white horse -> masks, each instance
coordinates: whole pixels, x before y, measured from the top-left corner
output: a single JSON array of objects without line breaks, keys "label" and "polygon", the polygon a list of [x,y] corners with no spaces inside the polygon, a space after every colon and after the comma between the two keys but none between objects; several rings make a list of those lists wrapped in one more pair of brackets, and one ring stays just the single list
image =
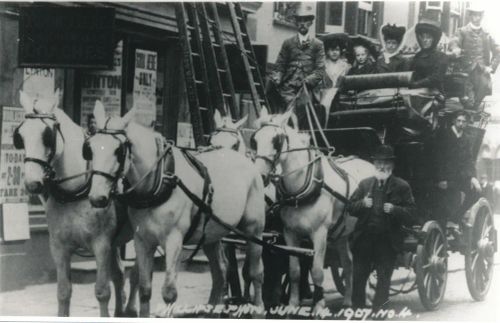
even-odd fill
[{"label": "white horse", "polygon": [[[337,171],[330,165],[328,158],[311,147],[296,130],[286,125],[291,115],[291,110],[281,115],[268,115],[267,110],[263,109],[260,117],[257,121],[258,129],[252,137],[252,147],[255,151],[256,165],[263,176],[268,176],[274,172],[277,166],[281,166],[280,184],[280,190],[290,202],[282,204],[281,215],[284,227],[283,233],[287,245],[298,247],[303,238],[309,238],[313,244],[315,252],[311,274],[315,288],[313,299],[315,304],[314,313],[321,311],[325,305],[322,288],[323,278],[323,268],[329,230],[344,225],[338,221],[345,218],[345,202],[354,191],[361,180],[374,175],[375,170],[372,164],[357,158],[350,158],[346,161],[336,164],[338,168],[343,169],[348,175],[345,181],[341,170]],[[299,260],[295,257],[291,257],[289,262],[290,270],[290,305],[299,306]],[[319,178],[321,171],[324,175]],[[311,195],[307,196],[310,191]]]},{"label": "white horse", "polygon": [[[251,237],[261,238],[265,219],[263,188],[261,176],[251,162],[236,152],[226,149],[215,150],[199,154],[193,159],[179,148],[169,145],[165,149],[157,144],[158,134],[132,121],[136,108],[131,109],[123,118],[106,118],[102,104],[97,101],[94,113],[101,132],[92,137],[88,143],[93,157],[93,169],[103,176],[94,174],[90,196],[97,201],[108,200],[114,184],[113,179],[121,169],[131,187],[127,192],[131,192],[136,196],[148,197],[154,182],[153,172],[161,161],[184,184],[187,191],[202,199],[207,177],[193,166],[199,162],[206,168],[213,188],[211,207],[215,215],[231,226],[235,226]],[[178,184],[169,188],[169,197],[156,206],[140,208],[129,207],[129,214],[135,230],[134,238],[139,270],[140,316],[146,317],[150,316],[151,280],[154,250],[160,244],[165,251],[166,273],[162,293],[165,303],[174,303],[177,298],[176,280],[177,274],[176,268],[182,246],[188,232],[192,233],[185,243],[197,243],[204,236],[203,248],[209,260],[213,283],[209,302],[213,304],[220,303],[226,284],[226,271],[220,241],[229,231],[213,220],[208,220],[204,229],[203,224],[208,215],[201,211],[201,221],[190,231],[190,226],[196,222],[199,206]],[[253,304],[262,309],[262,292],[263,268],[261,258],[262,247],[250,241],[246,251],[254,293]],[[126,151],[124,158],[120,161],[116,153]],[[122,148],[126,141],[128,148]]]},{"label": "white horse", "polygon": [[[25,186],[30,193],[39,195],[45,187],[49,194],[45,208],[47,217],[51,253],[57,268],[58,316],[69,316],[70,301],[72,290],[70,275],[70,260],[76,249],[83,247],[93,252],[97,263],[97,278],[95,286],[95,294],[99,304],[101,316],[109,316],[108,305],[111,294],[109,283],[111,277],[115,288],[115,316],[124,316],[123,306],[125,301],[124,284],[124,272],[117,247],[112,247],[117,231],[118,215],[112,203],[104,209],[94,209],[89,202],[88,193],[90,186],[86,162],[81,156],[81,148],[85,140],[84,130],[76,124],[59,108],[59,89],[51,99],[33,99],[24,92],[20,91],[20,102],[25,111],[25,121],[14,131],[14,145],[19,149],[26,149],[25,166]],[[135,312],[133,299],[134,285],[131,278],[131,296],[126,310]]]},{"label": "white horse", "polygon": [[[348,237],[353,231],[356,220],[354,217],[346,216],[346,229],[342,233],[338,230],[332,232],[334,243],[327,244],[329,248],[333,248],[339,256],[342,270],[341,278],[345,287],[343,292],[344,294],[343,306],[352,306],[352,279],[353,263],[352,254],[349,246]],[[221,117],[220,113],[216,110],[214,114],[214,120],[216,127],[216,131],[211,135],[210,140],[211,144],[239,151],[241,153],[246,154],[246,149],[243,138],[239,129],[246,121],[246,117],[234,123],[230,116]],[[325,265],[330,266],[332,275],[339,275],[337,268],[338,264],[334,263],[334,259],[327,252],[325,260]],[[276,199],[276,191],[274,185],[267,185],[265,189],[265,193],[273,203]],[[310,137],[305,134],[299,134],[305,146],[309,145]],[[276,282],[271,286],[267,286],[267,289],[272,289],[281,288],[281,284]],[[266,291],[266,279],[264,285],[264,291]],[[247,285],[245,285],[245,293],[247,290]],[[338,290],[343,287],[337,286]],[[243,271],[245,274],[245,266]]]}]

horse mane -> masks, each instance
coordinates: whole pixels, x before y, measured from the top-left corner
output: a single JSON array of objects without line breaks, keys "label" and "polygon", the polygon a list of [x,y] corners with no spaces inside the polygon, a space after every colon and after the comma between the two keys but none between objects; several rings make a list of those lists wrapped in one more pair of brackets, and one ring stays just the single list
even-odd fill
[{"label": "horse mane", "polygon": [[75,135],[80,134],[81,134],[83,139],[83,128],[75,123],[62,109],[56,108],[55,109],[54,113],[56,116],[56,118],[60,124],[62,134],[63,133],[70,133]]}]

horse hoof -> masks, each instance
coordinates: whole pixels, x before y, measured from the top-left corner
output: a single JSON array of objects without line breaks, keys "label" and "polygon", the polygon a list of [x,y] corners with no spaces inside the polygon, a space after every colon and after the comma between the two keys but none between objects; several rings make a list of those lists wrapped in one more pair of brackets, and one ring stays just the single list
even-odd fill
[{"label": "horse hoof", "polygon": [[134,318],[138,317],[138,311],[135,309],[126,309],[121,315],[120,317],[129,317]]},{"label": "horse hoof", "polygon": [[325,307],[325,303],[324,299],[319,301],[318,301],[314,307],[312,313],[311,313],[314,318],[319,318],[323,313]]}]

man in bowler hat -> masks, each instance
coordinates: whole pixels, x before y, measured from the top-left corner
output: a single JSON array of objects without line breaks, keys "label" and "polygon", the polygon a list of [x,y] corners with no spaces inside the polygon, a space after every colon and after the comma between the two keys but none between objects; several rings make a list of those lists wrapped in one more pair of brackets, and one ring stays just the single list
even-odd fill
[{"label": "man in bowler hat", "polygon": [[361,308],[366,306],[366,297],[365,293],[367,281],[372,270],[375,269],[377,273],[377,283],[375,295],[372,306],[376,310],[382,308],[388,303],[390,283],[398,252],[402,249],[404,236],[402,225],[411,225],[415,204],[411,188],[407,182],[393,174],[395,156],[392,147],[387,145],[380,145],[372,156],[376,171],[375,176],[362,180],[352,197],[348,209],[351,215],[358,218],[354,233],[353,250],[353,293],[352,300],[354,308]]}]

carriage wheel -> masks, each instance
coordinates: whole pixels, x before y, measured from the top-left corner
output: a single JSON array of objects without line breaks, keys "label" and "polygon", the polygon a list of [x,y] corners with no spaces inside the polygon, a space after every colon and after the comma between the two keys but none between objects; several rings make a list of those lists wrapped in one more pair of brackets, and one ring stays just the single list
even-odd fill
[{"label": "carriage wheel", "polygon": [[330,268],[333,280],[335,284],[337,290],[343,297],[345,294],[344,273],[342,267],[335,265],[331,265]]},{"label": "carriage wheel", "polygon": [[425,234],[425,239],[417,246],[415,270],[416,272],[416,280],[420,299],[424,307],[428,310],[433,310],[437,309],[444,296],[447,279],[447,252],[445,236],[439,224],[433,220],[425,223],[422,229],[422,233]]},{"label": "carriage wheel", "polygon": [[495,246],[495,232],[493,224],[493,218],[490,209],[487,204],[483,204],[478,210],[474,220],[473,225],[466,236],[467,242],[465,257],[465,270],[467,283],[469,291],[474,300],[481,301],[485,298],[491,284],[493,273]]}]

